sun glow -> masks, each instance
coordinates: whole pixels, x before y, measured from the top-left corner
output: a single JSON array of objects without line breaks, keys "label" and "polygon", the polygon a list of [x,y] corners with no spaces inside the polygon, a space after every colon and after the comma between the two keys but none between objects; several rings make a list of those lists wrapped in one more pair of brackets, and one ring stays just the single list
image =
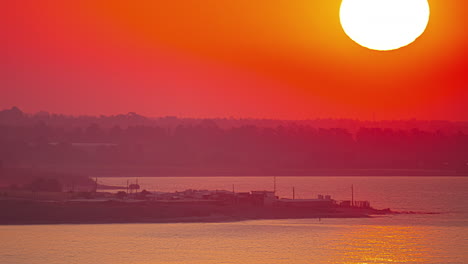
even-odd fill
[{"label": "sun glow", "polygon": [[353,40],[362,46],[375,50],[380,50],[384,51],[397,49],[410,44],[416,40],[425,30],[429,22],[430,10],[429,3],[425,0],[343,0],[340,11],[340,18],[342,26],[346,34]]}]

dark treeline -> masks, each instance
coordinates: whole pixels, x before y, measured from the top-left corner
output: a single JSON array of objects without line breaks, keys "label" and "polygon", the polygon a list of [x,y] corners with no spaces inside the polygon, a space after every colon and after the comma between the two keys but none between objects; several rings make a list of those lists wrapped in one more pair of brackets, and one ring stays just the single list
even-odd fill
[{"label": "dark treeline", "polygon": [[[91,174],[126,175],[133,174],[168,175],[305,175],[324,170],[338,171],[347,170],[402,170],[443,171],[447,174],[466,174],[468,161],[468,136],[462,128],[464,123],[447,122],[447,129],[395,128],[383,128],[372,126],[358,128],[353,131],[346,128],[320,128],[300,122],[280,123],[276,125],[246,124],[238,126],[220,126],[217,119],[211,120],[206,119],[183,123],[176,118],[171,119],[173,123],[167,126],[136,114],[100,118],[35,115],[26,115],[16,108],[0,112],[0,158],[5,166],[18,167],[36,167]],[[57,122],[61,118],[66,121]]]},{"label": "dark treeline", "polygon": [[[173,129],[179,126],[194,126],[199,124],[205,119],[189,118],[183,118],[172,116],[153,118],[143,116],[133,112],[123,114],[106,116],[102,115],[98,116],[74,116],[59,114],[53,114],[43,111],[33,114],[26,114],[16,107],[0,111],[0,125],[17,126],[30,126],[44,123],[51,127],[64,128],[64,129],[77,128],[85,129],[91,124],[97,124],[100,128],[109,129],[117,125],[122,128],[126,128],[130,126],[146,126]],[[219,128],[227,129],[235,127],[248,126],[266,127],[275,128],[279,126],[289,126],[294,125],[309,126],[317,128],[344,128],[354,134],[362,127],[373,127],[390,128],[398,130],[408,130],[416,128],[421,130],[434,132],[439,131],[445,134],[452,134],[460,132],[468,133],[468,122],[456,122],[440,120],[388,120],[364,121],[352,119],[333,119],[329,118],[302,120],[255,119],[251,118],[210,118],[210,120],[215,122]]]}]

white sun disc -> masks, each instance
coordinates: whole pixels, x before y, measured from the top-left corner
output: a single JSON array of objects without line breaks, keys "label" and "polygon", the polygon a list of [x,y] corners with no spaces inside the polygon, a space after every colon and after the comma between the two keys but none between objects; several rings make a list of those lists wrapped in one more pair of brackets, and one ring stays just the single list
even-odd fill
[{"label": "white sun disc", "polygon": [[341,24],[346,34],[353,40],[362,46],[375,50],[380,50],[384,51],[397,49],[410,44],[423,34],[428,24],[430,15],[430,8],[427,0],[343,0],[341,5],[340,14],[340,18]]}]

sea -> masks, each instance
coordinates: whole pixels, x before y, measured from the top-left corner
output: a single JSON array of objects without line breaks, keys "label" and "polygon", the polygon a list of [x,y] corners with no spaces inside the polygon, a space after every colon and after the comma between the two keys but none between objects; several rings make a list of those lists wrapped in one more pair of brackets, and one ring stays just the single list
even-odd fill
[{"label": "sea", "polygon": [[353,219],[307,219],[255,220],[236,222],[208,223],[120,224],[26,225],[0,226],[0,264],[32,264],[99,263],[103,264],[216,263],[242,264],[247,263],[393,263],[468,263],[468,177],[143,177],[139,178],[105,177],[97,179],[100,184],[126,186],[127,182],[140,184],[142,190],[162,192],[182,191],[188,189],[224,190],[240,192],[256,190],[275,190],[279,197],[292,198],[294,187],[295,199],[315,198],[319,194],[328,195],[337,200],[350,200],[353,188],[354,200],[368,200],[373,207],[381,209],[387,208],[406,213]]}]

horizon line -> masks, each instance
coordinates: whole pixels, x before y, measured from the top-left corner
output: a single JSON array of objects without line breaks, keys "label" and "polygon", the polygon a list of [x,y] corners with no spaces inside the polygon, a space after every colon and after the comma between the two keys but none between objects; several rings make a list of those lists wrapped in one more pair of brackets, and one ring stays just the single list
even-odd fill
[{"label": "horizon line", "polygon": [[121,115],[128,115],[132,114],[146,118],[156,120],[154,119],[173,118],[181,119],[208,120],[221,120],[225,119],[230,120],[241,120],[274,121],[298,122],[327,120],[340,121],[346,120],[350,121],[375,123],[380,122],[396,122],[394,121],[403,122],[413,121],[420,122],[438,122],[461,123],[468,123],[468,120],[459,120],[437,119],[419,119],[414,117],[412,118],[386,119],[365,119],[341,117],[316,117],[292,119],[284,118],[262,117],[244,117],[228,116],[222,117],[218,116],[204,117],[200,117],[177,115],[165,115],[155,116],[140,114],[136,112],[130,111],[126,113],[102,114],[75,114],[51,112],[44,110],[40,110],[33,113],[23,111],[19,106],[11,106],[13,107],[0,109],[0,112],[17,109],[24,114],[32,117],[42,113],[53,115],[63,116],[75,118],[84,117],[92,117],[96,118],[105,117],[113,117]]}]

